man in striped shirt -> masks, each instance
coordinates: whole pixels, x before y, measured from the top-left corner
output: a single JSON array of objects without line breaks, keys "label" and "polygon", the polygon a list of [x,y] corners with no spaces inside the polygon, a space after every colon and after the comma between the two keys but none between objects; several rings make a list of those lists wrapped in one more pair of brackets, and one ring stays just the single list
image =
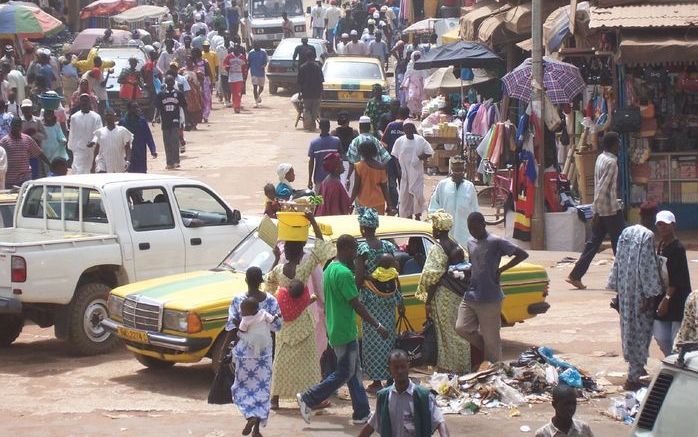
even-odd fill
[{"label": "man in striped shirt", "polygon": [[51,165],[36,142],[28,135],[22,133],[22,120],[19,118],[13,118],[10,129],[10,133],[0,140],[0,147],[5,150],[7,157],[7,171],[5,179],[5,188],[9,189],[15,186],[20,186],[25,182],[31,179],[31,167],[29,163],[29,158],[40,158],[47,166]]}]

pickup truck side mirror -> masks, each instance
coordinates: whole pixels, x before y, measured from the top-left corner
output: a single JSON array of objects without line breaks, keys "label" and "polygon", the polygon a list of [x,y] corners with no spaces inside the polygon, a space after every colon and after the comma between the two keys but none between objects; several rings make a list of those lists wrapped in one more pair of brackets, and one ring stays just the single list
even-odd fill
[{"label": "pickup truck side mirror", "polygon": [[196,218],[184,218],[183,221],[184,226],[190,228],[195,228],[202,227],[206,224],[203,220]]},{"label": "pickup truck side mirror", "polygon": [[241,213],[239,210],[235,209],[231,214],[231,222],[233,225],[237,225],[240,222],[241,218]]},{"label": "pickup truck side mirror", "polygon": [[311,14],[311,8],[309,5],[306,10],[306,14]]}]

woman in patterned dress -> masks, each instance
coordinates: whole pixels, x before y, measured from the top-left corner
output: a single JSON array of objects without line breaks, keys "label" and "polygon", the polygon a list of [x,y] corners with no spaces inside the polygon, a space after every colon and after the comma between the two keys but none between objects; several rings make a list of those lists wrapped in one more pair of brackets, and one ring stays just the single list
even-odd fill
[{"label": "woman in patterned dress", "polygon": [[440,284],[441,280],[448,267],[448,254],[459,244],[449,237],[449,232],[453,225],[452,216],[440,209],[429,217],[433,227],[433,235],[437,240],[438,244],[434,244],[429,251],[415,297],[426,302],[426,316],[433,320],[436,330],[438,355],[437,360],[437,368],[442,372],[463,374],[470,371],[470,344],[456,333],[455,326],[459,306],[462,298],[445,286]]},{"label": "woman in patterned dress", "polygon": [[405,311],[399,287],[392,295],[378,294],[366,285],[366,281],[371,281],[371,274],[377,268],[380,257],[385,254],[393,255],[397,249],[391,242],[378,239],[375,234],[379,224],[379,217],[377,211],[372,208],[358,208],[358,218],[362,235],[366,241],[360,243],[357,250],[356,273],[356,280],[360,293],[360,300],[368,310],[380,324],[388,328],[389,336],[384,340],[375,328],[362,320],[362,366],[364,375],[374,382],[367,388],[367,392],[374,393],[383,388],[382,381],[390,379],[388,364],[389,355],[395,344],[395,321],[396,307],[402,315]]},{"label": "woman in patterned dress", "polygon": [[[311,305],[303,311],[299,317],[290,322],[284,322],[283,328],[276,335],[276,348],[273,366],[271,389],[272,397],[272,409],[277,409],[279,399],[295,399],[297,393],[304,391],[321,380],[321,375],[316,336],[316,322],[312,314],[313,309]],[[307,285],[311,275],[318,265],[323,265],[334,256],[336,251],[333,242],[324,241],[318,224],[312,214],[307,214],[315,234],[314,247],[304,256],[305,242],[288,241],[284,243],[285,263],[279,263],[281,253],[277,246],[274,250],[276,260],[275,265],[266,277],[266,291],[275,294],[279,287],[287,287],[293,279],[297,279]],[[320,301],[321,295],[317,293],[318,287],[316,283],[314,288]]]},{"label": "woman in patterned dress", "polygon": [[211,72],[211,68],[207,60],[203,59],[201,50],[193,47],[191,56],[201,87],[202,118],[204,123],[208,123],[208,119],[212,108]]},{"label": "woman in patterned dress", "polygon": [[[254,426],[256,436],[261,436],[258,431],[259,425],[265,425],[268,418],[270,406],[270,381],[272,369],[273,345],[258,351],[244,339],[240,339],[233,348],[233,353],[235,364],[235,378],[231,390],[233,401],[247,420],[246,430],[248,435]],[[259,290],[263,278],[261,270],[256,267],[250,267],[246,273],[246,281],[248,285],[248,290],[247,294],[235,296],[229,308],[229,315],[225,330],[233,332],[233,340],[237,339],[237,329],[242,318],[240,312],[240,303],[249,296],[259,302],[259,310],[263,309],[274,316],[281,313],[276,299],[271,295]],[[278,331],[283,323],[278,318],[271,326],[272,331]]]}]

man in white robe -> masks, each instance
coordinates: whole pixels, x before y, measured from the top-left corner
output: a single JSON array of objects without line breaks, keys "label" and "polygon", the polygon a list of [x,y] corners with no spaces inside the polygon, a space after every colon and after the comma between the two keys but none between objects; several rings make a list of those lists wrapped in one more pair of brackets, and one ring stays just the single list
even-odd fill
[{"label": "man in white robe", "polygon": [[467,218],[473,212],[478,212],[479,208],[476,189],[472,182],[465,180],[465,163],[462,159],[455,157],[450,159],[450,176],[440,181],[433,192],[428,209],[430,214],[442,209],[452,216],[454,224],[449,233],[451,237],[461,246],[465,247],[470,236],[467,224]]},{"label": "man in white robe", "polygon": [[424,194],[424,161],[430,157],[434,152],[428,141],[421,136],[416,134],[416,128],[413,120],[405,120],[402,125],[405,135],[397,139],[392,150],[392,155],[398,160],[401,170],[401,178],[399,188],[399,216],[420,220],[422,212],[426,209]]},{"label": "man in white robe", "polygon": [[72,174],[88,174],[92,172],[94,157],[94,143],[93,138],[96,131],[102,127],[102,122],[100,116],[95,112],[91,110],[91,102],[89,94],[82,94],[79,100],[80,110],[70,117],[70,133],[67,146],[73,153]]}]

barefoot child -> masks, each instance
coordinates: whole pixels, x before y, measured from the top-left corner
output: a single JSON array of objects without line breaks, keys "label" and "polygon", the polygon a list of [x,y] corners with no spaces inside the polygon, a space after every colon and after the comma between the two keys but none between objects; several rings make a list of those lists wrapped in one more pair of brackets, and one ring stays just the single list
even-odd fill
[{"label": "barefoot child", "polygon": [[[235,296],[230,306],[226,330],[231,331],[233,340],[239,339],[233,348],[233,354],[235,365],[235,378],[231,389],[233,401],[247,421],[242,435],[248,435],[252,432],[254,437],[262,437],[258,427],[267,423],[270,407],[270,394],[269,379],[272,369],[273,345],[265,339],[270,331],[278,331],[281,327],[281,321],[278,317],[269,323],[268,315],[281,313],[278,304],[273,295],[260,291],[259,287],[263,281],[262,271],[257,267],[250,267],[246,273],[247,293]],[[255,390],[248,389],[255,386]]]}]

